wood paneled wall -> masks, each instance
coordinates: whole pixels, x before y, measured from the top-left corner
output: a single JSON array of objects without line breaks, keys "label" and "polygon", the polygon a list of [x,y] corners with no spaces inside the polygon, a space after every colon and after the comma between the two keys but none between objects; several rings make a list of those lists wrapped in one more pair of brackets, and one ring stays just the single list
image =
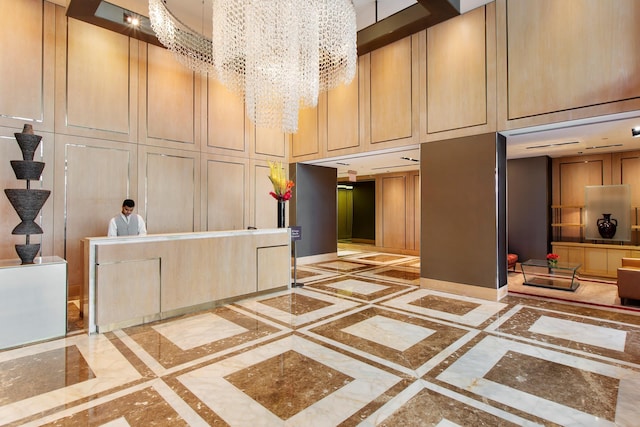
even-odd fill
[{"label": "wood paneled wall", "polygon": [[498,105],[500,129],[509,129],[640,109],[640,81],[637,77],[640,63],[637,53],[640,49],[640,34],[637,23],[640,18],[640,3],[634,0],[621,0],[614,3],[590,0],[556,1],[552,0],[528,1],[497,0],[498,58]]},{"label": "wood paneled wall", "polygon": [[[585,206],[585,186],[594,185],[612,185],[629,184],[631,192],[632,224],[635,224],[635,207],[640,207],[640,151],[628,151],[630,152],[612,153],[597,155],[558,158],[552,159],[552,195],[553,205],[564,205]],[[562,218],[556,218],[555,222],[570,223],[579,223],[584,221],[579,210],[570,208],[561,210]],[[576,227],[563,227],[561,231],[562,240],[579,240],[581,231]],[[632,241],[636,242],[638,238],[638,231],[633,231]]]},{"label": "wood paneled wall", "polygon": [[[31,185],[52,190],[52,195],[43,208],[39,220],[44,230],[43,236],[32,236],[32,242],[42,241],[42,255],[59,255],[68,260],[70,295],[77,294],[82,277],[80,238],[105,235],[109,218],[118,213],[124,197],[136,200],[136,211],[146,219],[149,233],[161,233],[242,229],[250,225],[266,228],[276,227],[275,203],[269,194],[267,159],[288,162],[290,136],[274,130],[257,130],[246,120],[242,101],[213,80],[188,70],[177,62],[167,50],[67,17],[64,8],[42,0],[0,2],[0,42],[3,47],[0,59],[0,138],[7,143],[0,144],[0,155],[5,163],[0,169],[0,182],[3,188],[24,188],[25,183],[17,181],[8,161],[22,158],[12,133],[21,131],[24,123],[30,123],[43,139],[35,158],[46,163],[41,182]],[[0,233],[4,236],[0,251],[0,258],[17,258],[13,244],[24,243],[24,236],[12,236],[11,231],[20,221],[7,199],[0,199]]]},{"label": "wood paneled wall", "polygon": [[[531,125],[640,109],[640,83],[637,78],[640,31],[636,28],[640,7],[634,0],[619,0],[614,8],[589,0],[580,0],[559,4],[550,0],[497,1],[359,57],[357,77],[350,85],[321,94],[317,108],[300,113],[300,132],[293,137],[276,130],[256,129],[246,118],[242,101],[211,79],[183,68],[166,50],[67,17],[64,8],[42,0],[0,1],[0,137],[8,143],[0,146],[5,165],[0,168],[1,186],[11,189],[25,184],[16,181],[7,161],[19,158],[13,136],[28,121],[44,139],[36,157],[48,163],[39,186],[54,191],[41,212],[43,254],[68,258],[72,287],[78,283],[78,237],[104,235],[108,218],[119,211],[123,197],[136,199],[139,211],[149,222],[150,232],[214,230],[219,227],[274,227],[277,220],[265,160],[296,162],[408,146]],[[385,177],[383,197],[393,198],[402,185],[412,190],[404,201],[404,233],[394,218],[377,235],[388,242],[417,248],[418,224],[415,203],[419,196],[414,177],[403,182]],[[10,236],[0,248],[0,257],[14,258],[13,244],[22,238],[10,234],[18,218],[6,198],[0,198],[0,235]],[[620,171],[620,180],[634,180],[633,173]],[[629,165],[636,161],[624,156],[619,163]],[[398,215],[384,208],[387,219]]]}]

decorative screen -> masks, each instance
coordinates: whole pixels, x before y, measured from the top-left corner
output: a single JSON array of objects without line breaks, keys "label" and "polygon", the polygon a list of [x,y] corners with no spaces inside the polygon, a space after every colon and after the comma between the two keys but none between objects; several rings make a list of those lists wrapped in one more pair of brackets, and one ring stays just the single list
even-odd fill
[{"label": "decorative screen", "polygon": [[627,184],[623,185],[585,186],[585,239],[594,240],[631,241],[631,196],[630,185]]}]

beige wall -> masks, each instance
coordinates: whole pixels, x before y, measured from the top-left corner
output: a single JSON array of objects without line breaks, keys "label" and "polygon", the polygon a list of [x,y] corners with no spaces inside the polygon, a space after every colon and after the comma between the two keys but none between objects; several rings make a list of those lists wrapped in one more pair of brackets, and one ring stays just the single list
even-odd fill
[{"label": "beige wall", "polygon": [[[42,0],[0,1],[0,79],[0,136],[6,143],[1,145],[0,186],[21,189],[7,161],[20,158],[13,136],[28,121],[44,139],[35,158],[47,163],[40,186],[54,192],[41,211],[42,234],[43,255],[58,255],[69,260],[71,296],[79,282],[79,238],[104,235],[108,218],[119,211],[123,197],[136,199],[138,212],[149,221],[149,232],[214,230],[222,228],[274,227],[277,222],[269,189],[267,159],[295,162],[400,147],[532,125],[640,109],[640,84],[638,80],[640,31],[635,24],[639,4],[631,0],[620,0],[616,8],[602,8],[598,2],[576,0],[571,10],[550,0],[497,1],[359,57],[357,77],[350,85],[321,95],[317,108],[301,112],[299,133],[292,137],[277,131],[257,129],[245,118],[242,103],[213,80],[187,70],[161,48],[66,17],[64,8]],[[382,192],[390,199],[411,188],[400,216],[405,218],[404,231],[396,221],[383,221],[379,236],[394,245],[417,248],[418,225],[416,181],[385,178]],[[0,235],[6,236],[0,246],[0,258],[16,258],[13,244],[22,241],[23,236],[10,236],[18,217],[4,196],[0,200]],[[384,205],[383,217],[397,216]],[[567,25],[576,32],[565,38]],[[553,25],[538,24],[553,17]],[[536,55],[520,55],[528,49]]]}]

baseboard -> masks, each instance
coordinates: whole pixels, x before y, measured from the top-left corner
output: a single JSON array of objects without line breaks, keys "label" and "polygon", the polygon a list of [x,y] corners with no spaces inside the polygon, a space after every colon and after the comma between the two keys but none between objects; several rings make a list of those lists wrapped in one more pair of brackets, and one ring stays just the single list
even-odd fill
[{"label": "baseboard", "polygon": [[296,258],[297,265],[304,265],[316,263],[337,260],[337,252],[332,253],[322,254]]},{"label": "baseboard", "polygon": [[375,245],[375,239],[354,238],[353,238],[351,240],[352,243],[359,244],[366,244]]},{"label": "baseboard", "polygon": [[506,285],[498,289],[488,288],[466,284],[438,280],[426,278],[420,278],[420,287],[454,294],[457,295],[482,299],[490,301],[498,301],[507,296],[508,291]]}]

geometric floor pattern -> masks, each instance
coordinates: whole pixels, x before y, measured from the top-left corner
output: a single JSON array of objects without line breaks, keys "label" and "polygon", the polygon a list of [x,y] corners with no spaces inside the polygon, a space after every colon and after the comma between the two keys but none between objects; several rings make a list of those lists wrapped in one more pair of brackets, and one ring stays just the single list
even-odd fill
[{"label": "geometric floor pattern", "polygon": [[354,253],[331,260],[297,267],[296,278],[301,287],[237,301],[222,307],[98,335],[79,334],[0,352],[0,425],[101,426],[501,426],[638,426],[640,411],[640,313],[510,294],[498,303],[419,288],[419,259],[413,256],[372,253]]}]

